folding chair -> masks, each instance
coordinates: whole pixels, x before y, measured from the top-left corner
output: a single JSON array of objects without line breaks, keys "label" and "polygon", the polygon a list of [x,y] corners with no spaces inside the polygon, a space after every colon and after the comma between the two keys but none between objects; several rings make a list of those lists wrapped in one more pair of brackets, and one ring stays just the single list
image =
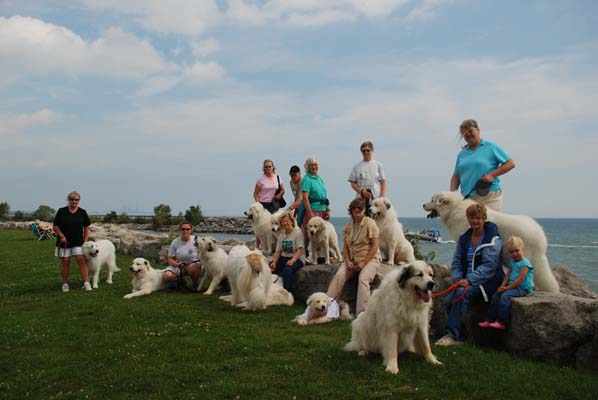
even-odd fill
[{"label": "folding chair", "polygon": [[57,237],[56,236],[52,230],[47,230],[41,231],[35,223],[31,223],[31,229],[34,236],[37,240],[50,239],[54,239]]}]

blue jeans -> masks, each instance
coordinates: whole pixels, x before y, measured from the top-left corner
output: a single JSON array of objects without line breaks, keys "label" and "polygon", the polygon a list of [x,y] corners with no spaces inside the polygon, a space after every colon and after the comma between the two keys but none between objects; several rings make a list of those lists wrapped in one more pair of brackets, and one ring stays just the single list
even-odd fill
[{"label": "blue jeans", "polygon": [[274,273],[283,277],[283,286],[286,290],[290,292],[292,290],[294,281],[294,272],[298,270],[304,266],[302,261],[298,260],[291,266],[285,265],[292,257],[283,257],[281,256],[277,262],[275,268]]},{"label": "blue jeans", "polygon": [[495,321],[499,322],[504,325],[510,321],[511,303],[513,297],[523,297],[530,293],[530,291],[519,287],[507,290],[501,293],[497,292],[493,295],[489,311],[487,320],[492,322]]},{"label": "blue jeans", "polygon": [[444,301],[446,310],[448,317],[445,329],[445,333],[450,334],[455,340],[460,341],[464,340],[462,333],[462,324],[470,302],[481,295],[481,291],[479,286],[467,286],[467,291],[464,297],[459,301],[454,304],[450,304],[452,300],[458,298],[462,293],[464,289],[460,287],[456,290],[448,294]]}]

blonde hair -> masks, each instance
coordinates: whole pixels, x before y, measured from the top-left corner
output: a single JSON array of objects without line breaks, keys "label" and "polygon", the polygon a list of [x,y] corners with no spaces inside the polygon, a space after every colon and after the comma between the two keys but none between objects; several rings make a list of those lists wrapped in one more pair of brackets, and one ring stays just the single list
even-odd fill
[{"label": "blonde hair", "polygon": [[283,213],[279,220],[279,223],[282,223],[283,220],[287,219],[291,221],[291,223],[293,226],[294,228],[296,225],[295,218],[289,213]]},{"label": "blonde hair", "polygon": [[72,196],[77,196],[79,199],[79,201],[81,197],[80,195],[77,191],[73,191],[68,194],[66,200],[67,198],[67,202]]},{"label": "blonde hair", "polygon": [[459,129],[460,133],[461,134],[466,131],[467,131],[472,128],[476,128],[479,129],[479,127],[477,121],[473,119],[465,119],[461,124]]},{"label": "blonde hair", "polygon": [[268,163],[268,162],[272,164],[272,172],[274,173],[276,172],[276,168],[273,161],[271,159],[267,159],[263,161],[263,163],[262,170],[265,175],[266,171],[264,164]]},{"label": "blonde hair", "polygon": [[508,251],[509,251],[516,248],[520,248],[525,251],[525,246],[523,241],[520,237],[516,236],[512,236],[505,242]]}]

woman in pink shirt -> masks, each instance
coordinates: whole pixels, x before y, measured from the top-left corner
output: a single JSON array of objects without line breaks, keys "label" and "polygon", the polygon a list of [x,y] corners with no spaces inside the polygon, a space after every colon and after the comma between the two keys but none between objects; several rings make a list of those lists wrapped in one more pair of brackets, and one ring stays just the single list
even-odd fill
[{"label": "woman in pink shirt", "polygon": [[[263,163],[263,169],[264,175],[259,177],[256,183],[253,195],[256,202],[260,202],[269,212],[273,213],[278,210],[277,204],[273,204],[273,200],[280,200],[285,192],[283,183],[275,172],[275,168],[272,160],[266,159]],[[280,185],[281,192],[275,193]]]}]

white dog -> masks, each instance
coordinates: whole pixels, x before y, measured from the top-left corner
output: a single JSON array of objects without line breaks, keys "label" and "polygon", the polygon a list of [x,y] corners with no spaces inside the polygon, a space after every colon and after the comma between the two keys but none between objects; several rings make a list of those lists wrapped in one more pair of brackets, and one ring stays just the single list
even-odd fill
[{"label": "white dog", "polygon": [[283,230],[280,224],[280,219],[282,215],[287,212],[286,211],[281,211],[283,210],[275,212],[273,215],[272,213],[271,224],[271,230],[275,238],[275,240],[277,240]]},{"label": "white dog", "polygon": [[225,277],[226,264],[228,256],[224,250],[218,246],[213,239],[206,237],[196,237],[195,240],[196,246],[198,250],[198,256],[201,262],[202,267],[204,270],[204,274],[196,290],[200,292],[206,279],[210,276],[211,282],[207,290],[202,294],[207,295],[211,295]]},{"label": "white dog", "polygon": [[260,241],[260,245],[262,250],[269,254],[274,254],[276,243],[276,239],[272,231],[272,214],[262,206],[260,202],[254,202],[244,213],[251,221],[256,238]]},{"label": "white dog", "polygon": [[424,357],[427,362],[437,365],[441,364],[431,352],[428,334],[428,327],[432,305],[431,296],[431,291],[434,286],[433,271],[429,265],[421,260],[394,269],[385,276],[379,288],[375,290],[365,310],[352,323],[352,339],[345,347],[345,351],[356,351],[361,357],[369,352],[374,352],[382,354],[386,371],[392,374],[398,374],[398,354],[404,351],[410,351],[418,353]]},{"label": "white dog", "polygon": [[113,284],[112,277],[114,272],[121,271],[116,264],[115,245],[108,240],[104,239],[103,240],[93,241],[88,241],[83,244],[83,253],[86,259],[89,271],[93,274],[92,281],[92,288],[98,288],[98,282],[101,268],[104,264],[108,266],[108,274],[106,282],[109,284]]},{"label": "white dog", "polygon": [[311,247],[311,250],[308,261],[312,264],[317,264],[318,260],[318,256],[325,257],[325,264],[330,264],[330,259],[331,255],[339,262],[343,261],[339,246],[337,234],[333,225],[329,222],[320,217],[313,217],[308,221],[307,228],[308,235]]},{"label": "white dog", "polygon": [[[514,235],[522,238],[526,249],[525,254],[534,267],[534,281],[536,290],[552,292],[559,292],[559,286],[553,274],[546,256],[547,240],[542,227],[530,217],[521,215],[510,215],[487,208],[487,220],[493,222],[498,226],[499,232],[503,241]],[[460,193],[456,192],[440,192],[433,195],[431,201],[423,205],[424,210],[430,211],[429,217],[433,218],[438,216],[455,241],[469,228],[465,210],[475,202],[470,199],[464,199]],[[503,262],[506,267],[510,259],[506,247],[503,247]]]},{"label": "white dog", "polygon": [[338,319],[343,320],[351,320],[352,318],[348,305],[343,301],[338,301],[330,297],[325,292],[315,292],[306,300],[307,306],[306,311],[302,314],[295,317],[293,321],[298,323],[299,325],[318,324],[327,323]]},{"label": "white dog", "polygon": [[130,270],[133,275],[132,286],[132,292],[124,296],[125,299],[128,299],[149,294],[155,291],[166,289],[168,287],[168,283],[163,280],[163,270],[159,270],[152,268],[148,260],[141,258],[135,258],[130,266]]},{"label": "white dog", "polygon": [[412,245],[404,236],[402,224],[398,221],[398,217],[395,209],[387,198],[381,197],[372,201],[370,207],[371,214],[379,229],[379,241],[380,249],[388,264],[410,263],[415,261],[414,250]]},{"label": "white dog", "polygon": [[266,259],[260,251],[250,251],[245,245],[240,245],[232,248],[228,255],[226,272],[231,289],[231,296],[230,301],[232,305],[251,310],[265,309],[268,305],[268,297],[272,281],[272,275]]},{"label": "white dog", "polygon": [[[267,302],[267,306],[280,305],[292,306],[294,303],[294,296],[283,287],[280,277],[276,275],[272,275],[272,282],[268,294]],[[230,303],[232,295],[219,296],[220,300]]]}]

